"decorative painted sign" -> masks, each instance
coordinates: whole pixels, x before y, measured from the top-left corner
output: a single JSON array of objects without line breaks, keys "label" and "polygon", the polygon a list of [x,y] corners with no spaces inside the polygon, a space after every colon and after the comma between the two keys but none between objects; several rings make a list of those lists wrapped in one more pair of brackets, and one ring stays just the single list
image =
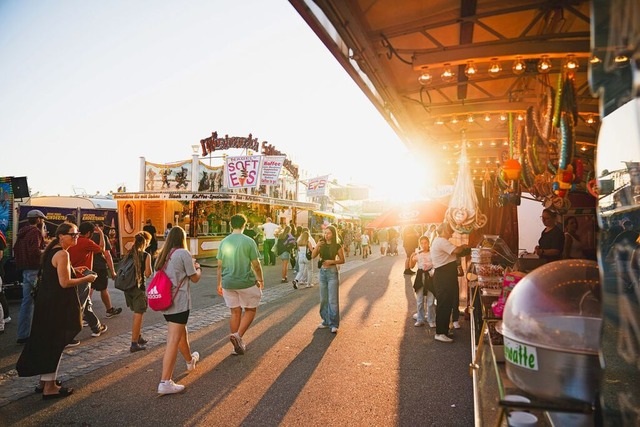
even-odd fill
[{"label": "decorative painted sign", "polygon": [[307,187],[307,196],[310,197],[326,196],[326,191],[328,179],[328,175],[324,175],[326,176],[321,176],[314,178],[308,180]]},{"label": "decorative painted sign", "polygon": [[278,178],[286,157],[284,156],[264,156],[262,166],[262,171],[260,179],[260,185],[278,185]]},{"label": "decorative painted sign", "polygon": [[258,152],[260,145],[257,138],[253,138],[252,134],[249,134],[248,137],[230,137],[226,135],[222,138],[218,138],[218,132],[213,132],[211,136],[203,139],[200,142],[203,157],[213,153],[216,150],[224,150],[232,148],[245,149],[250,149]]},{"label": "decorative painted sign", "polygon": [[262,164],[262,156],[258,155],[252,156],[245,156],[227,157],[225,163],[225,168],[226,188],[230,189],[251,188],[258,186]]}]

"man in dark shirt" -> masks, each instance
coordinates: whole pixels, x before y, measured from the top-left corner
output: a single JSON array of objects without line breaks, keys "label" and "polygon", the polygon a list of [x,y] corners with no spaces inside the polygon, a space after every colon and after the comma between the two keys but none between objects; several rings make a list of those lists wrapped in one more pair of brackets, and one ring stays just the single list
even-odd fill
[{"label": "man in dark shirt", "polygon": [[[115,279],[116,274],[111,254],[111,246],[108,239],[104,237],[105,250],[100,253],[96,253],[93,260],[93,270],[97,275],[96,281],[91,284],[90,299],[94,290],[100,291],[101,298],[106,310],[106,317],[110,318],[119,314],[122,312],[122,308],[116,308],[112,306],[110,296],[108,289],[108,278]],[[100,245],[100,235],[95,231],[90,239]],[[104,225],[103,221],[96,221],[94,225],[104,232]]]},{"label": "man in dark shirt", "polygon": [[14,247],[14,253],[16,261],[16,267],[23,272],[23,296],[18,319],[18,329],[17,344],[25,344],[30,334],[34,302],[31,294],[32,290],[35,285],[40,267],[40,257],[45,247],[45,243],[42,230],[46,216],[39,210],[35,209],[27,212],[27,218],[29,224],[19,229]]},{"label": "man in dark shirt", "polygon": [[149,245],[145,251],[152,256],[152,267],[155,263],[155,255],[157,251],[158,247],[158,243],[156,237],[157,231],[155,227],[152,223],[151,219],[147,219],[144,228],[143,226],[143,231],[148,232],[152,237],[151,241]]}]

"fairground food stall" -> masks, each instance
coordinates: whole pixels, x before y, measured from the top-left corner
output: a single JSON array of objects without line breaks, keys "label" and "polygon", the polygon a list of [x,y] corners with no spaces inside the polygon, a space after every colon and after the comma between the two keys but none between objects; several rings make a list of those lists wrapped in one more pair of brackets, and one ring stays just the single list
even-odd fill
[{"label": "fairground food stall", "polygon": [[[149,218],[156,229],[160,248],[163,243],[165,230],[169,224],[180,226],[187,231],[189,249],[193,256],[203,258],[216,256],[220,241],[231,232],[230,217],[238,212],[246,215],[250,223],[261,225],[268,216],[278,223],[287,223],[296,217],[298,211],[317,209],[317,204],[297,201],[297,168],[263,142],[262,152],[268,154],[261,156],[252,155],[236,157],[222,155],[225,164],[218,166],[208,165],[201,161],[198,154],[194,154],[191,160],[167,164],[148,163],[144,158],[140,158],[140,187],[144,191],[133,193],[119,193],[115,195],[118,205],[121,245],[126,250],[131,247],[134,235],[142,229]],[[211,153],[211,143],[207,149],[206,140],[213,140],[219,148],[245,148],[242,141],[231,142],[235,139],[258,143],[250,138],[221,138],[213,135],[203,141],[203,156]],[[271,171],[271,179],[267,176],[269,164],[280,161],[276,172]],[[239,163],[244,168],[236,179],[234,172]],[[255,169],[243,166],[256,163]],[[259,185],[270,181],[271,185]]]}]

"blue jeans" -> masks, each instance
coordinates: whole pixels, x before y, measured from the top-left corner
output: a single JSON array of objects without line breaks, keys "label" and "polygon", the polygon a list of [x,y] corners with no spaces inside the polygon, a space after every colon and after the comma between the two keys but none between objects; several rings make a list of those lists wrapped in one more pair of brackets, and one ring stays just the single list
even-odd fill
[{"label": "blue jeans", "polygon": [[31,293],[32,289],[36,282],[38,273],[39,270],[23,270],[23,280],[22,287],[23,293],[21,305],[19,312],[18,323],[18,330],[17,339],[25,339],[29,337],[31,328],[34,305],[34,302]]},{"label": "blue jeans", "polygon": [[339,327],[339,273],[336,267],[334,266],[327,268],[321,268],[319,272],[320,302],[320,315],[324,325],[337,328]]},{"label": "blue jeans", "polygon": [[420,288],[416,293],[417,307],[417,322],[425,322],[425,298],[427,304],[426,315],[426,319],[427,323],[434,323],[436,315],[436,309],[434,303],[435,297],[432,292],[427,291],[426,297],[424,294],[424,288]]}]

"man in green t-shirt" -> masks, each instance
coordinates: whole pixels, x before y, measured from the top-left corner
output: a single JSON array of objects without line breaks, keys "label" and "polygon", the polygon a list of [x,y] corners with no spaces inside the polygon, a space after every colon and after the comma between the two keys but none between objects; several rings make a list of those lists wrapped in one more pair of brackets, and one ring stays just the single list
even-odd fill
[{"label": "man in green t-shirt", "polygon": [[232,216],[230,221],[233,232],[222,240],[218,249],[217,259],[218,263],[217,274],[218,294],[222,295],[226,304],[231,309],[230,326],[231,333],[230,340],[235,348],[232,354],[242,355],[247,350],[242,338],[255,317],[257,309],[261,299],[264,284],[262,267],[260,263],[257,245],[253,239],[243,234],[247,219],[243,214]]}]

